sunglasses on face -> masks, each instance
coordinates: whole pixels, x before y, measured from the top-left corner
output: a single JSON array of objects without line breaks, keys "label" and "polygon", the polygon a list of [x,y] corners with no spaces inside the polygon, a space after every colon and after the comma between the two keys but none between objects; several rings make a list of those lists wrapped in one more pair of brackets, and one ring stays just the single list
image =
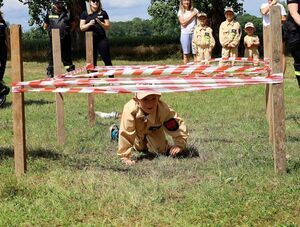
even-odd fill
[{"label": "sunglasses on face", "polygon": [[101,1],[97,0],[91,0],[91,2],[95,3],[99,3]]}]

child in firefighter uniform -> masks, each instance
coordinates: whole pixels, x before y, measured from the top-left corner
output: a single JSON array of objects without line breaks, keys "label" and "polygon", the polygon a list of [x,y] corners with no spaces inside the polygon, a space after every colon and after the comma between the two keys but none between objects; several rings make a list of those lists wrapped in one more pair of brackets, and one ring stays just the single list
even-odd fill
[{"label": "child in firefighter uniform", "polygon": [[[179,154],[185,149],[187,141],[188,135],[187,129],[184,122],[175,111],[170,108],[166,103],[160,100],[161,93],[151,92],[142,92],[136,94],[124,107],[120,123],[119,140],[118,155],[125,165],[131,165],[136,163],[132,158],[134,151],[153,154],[155,155],[162,154],[169,154],[172,156]],[[174,145],[169,145],[165,133],[172,137]]]},{"label": "child in firefighter uniform", "polygon": [[211,59],[212,48],[213,49],[215,45],[215,40],[212,34],[212,29],[206,25],[207,21],[207,16],[204,12],[198,14],[198,23],[194,31],[193,40],[193,47],[196,51],[196,61],[198,62],[202,61],[209,62],[207,61]]},{"label": "child in firefighter uniform", "polygon": [[49,36],[50,40],[49,57],[49,64],[47,69],[47,73],[48,77],[53,77],[54,72],[53,65],[52,42],[52,36],[51,29],[59,29],[60,33],[61,51],[61,56],[63,64],[68,72],[74,70],[75,68],[72,61],[71,50],[71,33],[75,28],[76,25],[73,17],[69,10],[65,6],[65,2],[58,0],[53,0],[53,6],[51,10],[47,14],[44,20],[44,29],[48,31]]},{"label": "child in firefighter uniform", "polygon": [[256,35],[254,35],[255,28],[252,22],[248,22],[245,26],[245,31],[247,34],[244,38],[244,44],[245,48],[244,57],[256,59],[260,59],[259,58],[258,46],[260,45],[259,37]]},{"label": "child in firefighter uniform", "polygon": [[238,57],[238,47],[240,42],[241,36],[241,31],[239,22],[235,21],[234,18],[234,12],[232,7],[226,7],[225,9],[225,13],[226,21],[222,22],[219,29],[219,40],[222,47],[222,58],[234,57]]}]

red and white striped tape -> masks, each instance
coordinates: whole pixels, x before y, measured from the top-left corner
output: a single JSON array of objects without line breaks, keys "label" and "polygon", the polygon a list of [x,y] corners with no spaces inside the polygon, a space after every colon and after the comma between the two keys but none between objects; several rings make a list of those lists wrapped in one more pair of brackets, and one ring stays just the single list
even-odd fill
[{"label": "red and white striped tape", "polygon": [[104,85],[137,84],[186,84],[203,83],[201,84],[210,83],[254,83],[258,82],[263,83],[276,83],[281,82],[282,78],[281,74],[277,74],[267,77],[251,77],[239,78],[223,77],[217,78],[197,77],[193,76],[177,77],[168,77],[146,78],[109,78],[100,78],[94,79],[90,78],[84,79],[78,79],[68,80],[64,79],[46,80],[40,80],[14,83],[14,86],[21,86],[34,88],[49,87],[59,87],[82,86],[95,86]]},{"label": "red and white striped tape", "polygon": [[[128,66],[110,66],[94,67],[91,63],[70,73],[63,74],[51,79],[14,83],[13,86],[13,92],[38,92],[81,93],[131,93],[145,91],[170,92],[180,92],[199,91],[223,88],[235,87],[247,85],[262,84],[283,83],[283,73],[269,75],[271,70],[267,64],[267,60],[259,60],[260,66],[244,65],[238,65],[232,66],[231,64],[220,66],[192,64],[184,65],[150,65]],[[228,61],[240,61],[244,63],[257,61],[249,58],[225,58],[221,59],[212,59],[211,62]],[[125,78],[122,76],[155,76],[155,78],[147,77],[139,77]],[[107,78],[103,77],[108,75],[121,76],[123,77]],[[86,71],[93,71],[92,73],[80,74]]]}]

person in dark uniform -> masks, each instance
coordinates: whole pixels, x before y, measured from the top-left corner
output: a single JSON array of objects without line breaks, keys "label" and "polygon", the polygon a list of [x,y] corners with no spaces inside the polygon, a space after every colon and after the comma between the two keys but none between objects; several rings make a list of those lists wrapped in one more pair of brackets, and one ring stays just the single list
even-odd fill
[{"label": "person in dark uniform", "polygon": [[291,53],[294,59],[294,65],[295,75],[298,81],[299,89],[300,87],[300,0],[287,0],[287,2],[289,13],[287,20],[284,26],[284,37],[289,47]]},{"label": "person in dark uniform", "polygon": [[2,12],[0,12],[0,106],[1,106],[5,103],[6,97],[9,93],[10,89],[11,88],[7,87],[3,81],[3,79],[6,67],[7,57],[8,44],[7,41],[8,37],[7,30],[7,26],[5,21],[2,16]]},{"label": "person in dark uniform", "polygon": [[108,30],[110,26],[109,18],[107,12],[102,9],[102,4],[100,0],[89,0],[89,6],[88,11],[84,11],[81,15],[80,20],[80,27],[81,31],[93,31],[93,58],[94,56],[93,63],[95,67],[97,64],[97,58],[98,52],[101,56],[103,61],[106,66],[111,66],[112,64],[111,59],[108,39],[107,39],[105,30]]},{"label": "person in dark uniform", "polygon": [[46,16],[44,20],[44,29],[48,31],[50,39],[49,58],[49,64],[47,69],[47,73],[48,77],[53,77],[54,72],[53,67],[52,43],[52,38],[51,29],[60,29],[61,53],[62,61],[65,67],[68,72],[74,70],[75,68],[72,61],[71,44],[71,33],[75,28],[76,24],[72,14],[65,6],[65,2],[58,0],[53,0],[53,6]]}]

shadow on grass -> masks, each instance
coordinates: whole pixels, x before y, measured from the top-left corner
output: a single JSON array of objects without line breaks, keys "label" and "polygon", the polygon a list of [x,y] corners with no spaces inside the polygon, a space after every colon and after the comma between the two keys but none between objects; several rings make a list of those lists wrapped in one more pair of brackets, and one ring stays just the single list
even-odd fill
[{"label": "shadow on grass", "polygon": [[[193,146],[190,146],[172,158],[182,159],[185,158],[194,158],[199,157],[199,153],[197,148]],[[161,154],[163,155],[157,154],[155,154],[147,152],[148,153],[143,153],[136,155],[135,159],[137,160],[135,161],[152,160],[160,156],[170,156],[169,150],[166,154]]]},{"label": "shadow on grass", "polygon": [[300,138],[298,137],[292,136],[288,136],[287,139],[287,141],[292,142],[300,142]]},{"label": "shadow on grass", "polygon": [[[40,100],[25,100],[25,105],[27,106],[36,105],[40,105],[38,106],[43,105],[52,104],[55,102],[53,101],[47,101],[42,99]],[[12,102],[7,102],[0,108],[8,108],[12,106]]]},{"label": "shadow on grass", "polygon": [[300,126],[300,120],[299,116],[295,115],[290,115],[286,117],[287,122],[289,120],[293,120],[296,124]]},{"label": "shadow on grass", "polygon": [[0,161],[1,159],[10,158],[14,156],[13,149],[9,148],[0,147]]},{"label": "shadow on grass", "polygon": [[[37,149],[35,150],[31,150],[27,151],[28,157],[34,159],[43,158],[51,160],[59,160],[65,157],[64,156],[64,155],[54,152],[51,150],[41,149]],[[11,158],[15,157],[14,156],[14,152],[13,148],[2,148],[1,146],[0,151],[0,159]]]},{"label": "shadow on grass", "polygon": [[203,139],[200,141],[207,143],[213,142],[228,143],[232,143],[235,141],[226,139],[218,138],[210,138],[208,139]]},{"label": "shadow on grass", "polygon": [[41,148],[41,149],[32,150],[28,151],[28,156],[31,158],[36,159],[43,158],[51,160],[60,160],[66,157],[65,156],[65,155],[55,152],[51,150]]},{"label": "shadow on grass", "polygon": [[288,166],[287,173],[290,173],[298,171],[300,168],[300,163],[299,161],[289,160],[288,161]]}]

